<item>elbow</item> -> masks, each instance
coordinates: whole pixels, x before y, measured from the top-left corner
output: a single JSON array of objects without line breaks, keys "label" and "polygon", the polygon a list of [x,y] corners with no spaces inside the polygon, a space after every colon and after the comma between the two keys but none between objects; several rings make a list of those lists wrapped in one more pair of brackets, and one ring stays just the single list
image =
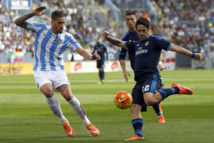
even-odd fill
[{"label": "elbow", "polygon": [[15,22],[16,26],[20,26],[20,22],[17,20],[15,20],[14,24]]}]

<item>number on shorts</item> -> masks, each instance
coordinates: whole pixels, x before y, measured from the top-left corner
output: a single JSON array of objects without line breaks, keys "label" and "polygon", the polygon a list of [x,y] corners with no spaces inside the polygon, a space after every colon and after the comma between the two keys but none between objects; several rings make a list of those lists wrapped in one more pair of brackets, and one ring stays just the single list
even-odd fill
[{"label": "number on shorts", "polygon": [[149,89],[150,85],[145,85],[145,88],[143,85],[142,90],[144,92],[149,91]]}]

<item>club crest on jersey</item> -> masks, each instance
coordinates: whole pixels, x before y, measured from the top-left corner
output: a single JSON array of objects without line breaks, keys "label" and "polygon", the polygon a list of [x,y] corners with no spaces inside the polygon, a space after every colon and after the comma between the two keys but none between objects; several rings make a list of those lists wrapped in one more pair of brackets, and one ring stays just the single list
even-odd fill
[{"label": "club crest on jersey", "polygon": [[145,46],[148,46],[149,45],[149,41],[148,40],[145,44]]},{"label": "club crest on jersey", "polygon": [[58,44],[59,42],[63,42],[62,41],[61,39],[57,39]]}]

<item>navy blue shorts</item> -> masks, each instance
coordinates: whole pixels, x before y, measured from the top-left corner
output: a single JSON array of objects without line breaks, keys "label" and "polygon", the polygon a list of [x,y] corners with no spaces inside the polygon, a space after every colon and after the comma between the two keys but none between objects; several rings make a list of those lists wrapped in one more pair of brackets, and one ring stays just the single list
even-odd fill
[{"label": "navy blue shorts", "polygon": [[132,91],[133,104],[136,104],[141,105],[142,109],[141,111],[144,112],[142,111],[147,111],[147,105],[145,103],[143,96],[144,93],[149,92],[154,93],[159,89],[160,89],[162,84],[161,83],[161,79],[159,78],[154,74],[150,74],[143,77],[145,78],[141,81],[143,82],[136,83]]},{"label": "navy blue shorts", "polygon": [[105,66],[105,60],[97,60],[97,68],[104,68]]},{"label": "navy blue shorts", "polygon": [[164,83],[162,78],[160,78],[161,82],[161,87],[164,86]]}]

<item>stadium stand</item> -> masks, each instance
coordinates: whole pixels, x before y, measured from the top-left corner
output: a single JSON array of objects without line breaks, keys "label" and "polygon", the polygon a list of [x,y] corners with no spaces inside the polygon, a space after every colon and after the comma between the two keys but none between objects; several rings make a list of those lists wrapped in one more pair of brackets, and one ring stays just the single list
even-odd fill
[{"label": "stadium stand", "polygon": [[[66,16],[66,31],[72,33],[79,43],[90,51],[92,50],[97,38],[102,30],[107,29],[114,36],[121,38],[125,31],[127,31],[124,20],[126,10],[131,10],[136,11],[136,15],[139,17],[145,15],[152,21],[151,26],[153,34],[158,35],[172,42],[182,46],[195,52],[201,51],[206,58],[214,58],[214,18],[214,2],[211,0],[188,0],[190,1],[180,0],[176,1],[170,0],[108,0],[104,1],[94,0],[94,9],[91,9],[92,5],[91,1],[77,0],[33,0],[33,7],[44,5],[47,7],[45,13],[49,16],[53,10],[61,10],[65,12]],[[1,4],[0,13],[0,18],[2,19],[0,22],[0,53],[8,53],[8,51],[21,52],[32,55],[34,47],[34,34],[30,31],[25,31],[15,26],[13,22],[16,17],[18,16],[16,11],[6,9],[4,5]],[[48,24],[50,23],[50,19],[44,15],[43,17],[31,19],[33,21],[42,22]],[[107,44],[109,51],[112,51],[115,56],[118,55],[119,48]],[[0,62],[6,62],[1,58]],[[194,6],[189,9],[189,5]],[[94,13],[94,17],[90,15]]]}]

